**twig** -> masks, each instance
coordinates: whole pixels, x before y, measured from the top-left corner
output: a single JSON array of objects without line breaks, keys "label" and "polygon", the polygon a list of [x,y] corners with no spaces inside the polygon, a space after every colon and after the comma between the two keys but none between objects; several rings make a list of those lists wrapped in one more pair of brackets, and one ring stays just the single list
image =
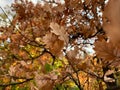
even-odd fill
[{"label": "twig", "polygon": [[82,90],[79,78],[78,73],[78,71],[74,68],[73,64],[69,61],[69,58],[66,54],[66,57],[70,66],[71,66],[73,70],[76,74],[78,81],[78,83],[72,76],[71,79],[73,80],[80,90]]},{"label": "twig", "polygon": [[12,22],[6,13],[0,5],[0,7],[1,9],[5,15],[8,19],[11,24]]},{"label": "twig", "polygon": [[27,79],[21,82],[10,83],[6,84],[0,84],[1,87],[5,87],[13,85],[23,84],[23,83],[33,80],[33,78],[28,78],[30,79]]}]

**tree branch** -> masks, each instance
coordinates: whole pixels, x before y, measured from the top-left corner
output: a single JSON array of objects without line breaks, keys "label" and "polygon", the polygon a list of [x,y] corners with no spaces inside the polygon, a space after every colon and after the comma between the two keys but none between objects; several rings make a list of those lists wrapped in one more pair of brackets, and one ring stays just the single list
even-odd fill
[{"label": "tree branch", "polygon": [[27,79],[21,82],[10,83],[6,84],[0,84],[1,87],[5,87],[13,85],[17,85],[22,84],[26,82],[28,82],[34,79],[32,78],[28,78],[30,79]]}]

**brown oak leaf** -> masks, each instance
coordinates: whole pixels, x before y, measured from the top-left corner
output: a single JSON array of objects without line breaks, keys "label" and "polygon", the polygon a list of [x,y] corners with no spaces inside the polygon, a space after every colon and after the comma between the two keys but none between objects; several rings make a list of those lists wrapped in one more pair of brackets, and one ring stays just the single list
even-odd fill
[{"label": "brown oak leaf", "polygon": [[120,47],[119,49],[120,46],[118,46],[114,44],[111,42],[101,41],[99,41],[95,43],[95,49],[96,53],[99,58],[102,58],[102,61],[105,65],[107,63],[108,64],[109,63],[111,65],[115,65],[113,66],[118,65],[115,63],[120,61],[120,57],[119,59],[120,55]]},{"label": "brown oak leaf", "polygon": [[50,29],[51,27],[52,31],[50,31],[56,35],[58,35],[60,40],[64,41],[64,44],[67,45],[69,40],[69,37],[67,36],[69,36],[64,27],[57,24],[58,23],[52,22],[50,24]]},{"label": "brown oak leaf", "polygon": [[39,89],[42,90],[53,90],[54,85],[54,81],[58,78],[56,74],[52,73],[48,74],[43,75],[45,74],[38,74],[36,71],[35,74],[35,82]]},{"label": "brown oak leaf", "polygon": [[120,15],[120,0],[109,0],[109,1],[106,7],[105,8],[104,13],[103,11],[104,22],[103,23],[103,27],[105,31],[109,37],[112,42],[116,43],[120,43],[120,17],[119,19]]},{"label": "brown oak leaf", "polygon": [[46,48],[50,48],[48,49],[55,55],[59,56],[61,54],[61,50],[62,50],[64,46],[64,42],[61,40],[57,38],[59,37],[52,33],[48,33],[50,34],[46,34],[43,38],[43,42],[46,44]]},{"label": "brown oak leaf", "polygon": [[99,57],[100,57],[107,60],[113,60],[115,57],[113,50],[115,49],[112,44],[110,44],[105,41],[99,42],[99,41],[95,43],[95,49],[96,53],[98,56]]}]

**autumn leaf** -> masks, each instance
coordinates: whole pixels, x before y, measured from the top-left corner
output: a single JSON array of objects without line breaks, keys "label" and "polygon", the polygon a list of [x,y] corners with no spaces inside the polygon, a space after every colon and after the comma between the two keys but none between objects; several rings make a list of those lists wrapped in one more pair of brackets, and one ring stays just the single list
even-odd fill
[{"label": "autumn leaf", "polygon": [[52,5],[50,4],[45,3],[45,5],[43,7],[44,10],[52,13]]},{"label": "autumn leaf", "polygon": [[63,50],[64,42],[61,40],[57,38],[59,37],[52,33],[48,33],[50,34],[46,34],[43,38],[43,42],[46,44],[46,48],[50,48],[48,49],[55,55],[59,56],[61,53],[62,48]]},{"label": "autumn leaf", "polygon": [[120,15],[120,10],[119,12],[120,8],[120,0],[110,0],[106,6],[104,11],[103,14],[104,20],[103,27],[108,36],[113,43],[120,43],[120,17],[119,19]]},{"label": "autumn leaf", "polygon": [[6,83],[10,82],[10,79],[8,77],[4,77],[3,80],[4,83]]},{"label": "autumn leaf", "polygon": [[77,47],[75,47],[74,50],[71,50],[67,52],[67,56],[71,59],[77,58],[76,57],[78,53],[79,48]]},{"label": "autumn leaf", "polygon": [[64,44],[67,45],[69,40],[68,34],[63,26],[61,26],[54,22],[51,22],[50,25],[50,29],[51,27],[52,31],[50,31],[56,35],[58,35],[60,40],[64,41]]},{"label": "autumn leaf", "polygon": [[91,1],[92,0],[85,0],[85,4],[88,5]]},{"label": "autumn leaf", "polygon": [[119,55],[120,51],[119,46],[117,46],[111,42],[101,41],[99,41],[95,43],[95,49],[97,56],[103,59],[103,63],[112,62],[114,61],[114,63],[117,59],[119,62],[120,53]]},{"label": "autumn leaf", "polygon": [[17,62],[13,63],[14,64],[9,67],[9,72],[8,70],[9,75],[14,76],[16,71],[14,70],[17,69],[13,66],[17,64],[15,63]]},{"label": "autumn leaf", "polygon": [[74,50],[72,50],[68,51],[66,55],[68,60],[74,65],[76,65],[77,66],[80,62],[81,64],[81,59],[78,57],[77,56],[79,53],[79,48],[77,47],[75,47]]},{"label": "autumn leaf", "polygon": [[58,6],[54,8],[56,12],[63,12],[65,8],[64,4],[58,4]]},{"label": "autumn leaf", "polygon": [[[17,89],[24,90],[58,90],[56,89],[63,90],[82,90],[80,89],[87,90],[104,90],[100,87],[108,87],[109,85],[105,82],[104,77],[106,73],[104,69],[108,68],[108,64],[111,64],[110,68],[120,71],[118,67],[120,62],[120,47],[119,24],[120,24],[119,19],[119,13],[120,1],[116,0],[42,0],[38,3],[32,3],[33,0],[15,0],[12,5],[9,9],[8,12],[4,11],[4,8],[0,7],[3,12],[3,15],[7,18],[0,17],[0,74],[0,90],[6,89],[7,90],[19,90]],[[90,47],[95,46],[95,51],[97,52],[93,55],[89,57],[89,53],[86,53],[86,49]],[[109,20],[103,23],[104,18],[102,19],[103,16]],[[114,80],[119,81],[116,77],[120,77],[116,75]],[[107,39],[111,42],[102,41]],[[95,37],[99,38],[96,41],[92,40],[97,38]],[[108,5],[106,5],[106,1],[109,1]],[[97,42],[93,45],[91,43],[91,42]],[[32,80],[30,82],[28,78],[32,78]],[[10,14],[9,11],[14,11]],[[105,12],[103,10],[105,6]],[[70,81],[72,83],[66,83]],[[10,15],[10,20],[8,18]],[[96,53],[95,60],[94,57]],[[104,85],[102,84],[104,81]]]},{"label": "autumn leaf", "polygon": [[49,61],[50,59],[51,58],[52,58],[50,54],[46,53],[44,53],[40,58],[40,60],[45,61]]},{"label": "autumn leaf", "polygon": [[55,41],[56,39],[57,41],[57,36],[55,34],[49,33],[50,34],[46,34],[43,38],[43,42],[47,45],[46,46],[48,49],[51,45],[52,47],[52,45]]},{"label": "autumn leaf", "polygon": [[115,71],[113,70],[109,70],[105,73],[104,78],[104,80],[107,82],[115,82],[115,79],[108,76],[115,73]]},{"label": "autumn leaf", "polygon": [[36,71],[35,73],[35,81],[37,85],[39,88],[39,89],[44,90],[53,90],[53,86],[54,84],[53,80],[56,80],[58,78],[57,75],[56,75],[53,73],[48,74],[44,75],[45,74],[39,75]]},{"label": "autumn leaf", "polygon": [[89,67],[88,66],[86,62],[81,62],[83,63],[80,63],[77,67],[83,70],[85,70]]},{"label": "autumn leaf", "polygon": [[18,53],[19,56],[25,58],[23,59],[28,59],[29,57],[27,53],[25,51],[19,50]]}]

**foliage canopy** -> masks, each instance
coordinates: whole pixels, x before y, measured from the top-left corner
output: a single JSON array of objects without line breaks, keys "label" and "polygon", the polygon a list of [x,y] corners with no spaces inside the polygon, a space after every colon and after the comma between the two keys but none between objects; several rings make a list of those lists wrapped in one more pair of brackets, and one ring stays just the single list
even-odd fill
[{"label": "foliage canopy", "polygon": [[[120,88],[120,74],[119,70],[120,54],[120,47],[119,22],[120,24],[119,17],[120,13],[119,11],[120,5],[120,0],[110,0],[106,3],[107,0],[64,0],[64,3],[61,3],[60,0],[42,0],[36,4],[34,4],[28,0],[15,0],[11,7],[12,12],[16,13],[12,17],[12,21],[9,17],[10,13],[8,15],[2,8],[4,15],[1,14],[0,37],[0,90],[116,90]],[[91,47],[95,49],[95,53],[91,55],[87,52],[86,47]]]}]

